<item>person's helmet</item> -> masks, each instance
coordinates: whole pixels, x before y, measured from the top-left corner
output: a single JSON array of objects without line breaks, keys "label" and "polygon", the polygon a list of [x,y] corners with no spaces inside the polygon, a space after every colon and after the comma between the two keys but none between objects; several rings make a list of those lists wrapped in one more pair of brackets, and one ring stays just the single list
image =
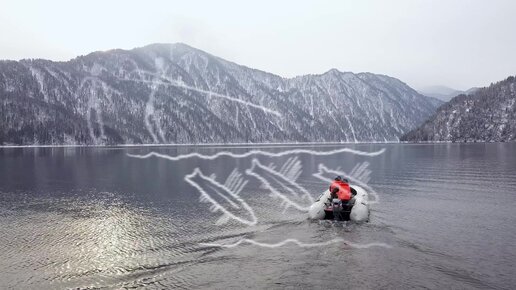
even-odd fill
[{"label": "person's helmet", "polygon": [[349,183],[349,180],[347,178],[343,178],[342,181],[346,183]]},{"label": "person's helmet", "polygon": [[335,179],[335,181],[342,181],[342,177],[341,176],[337,176]]}]

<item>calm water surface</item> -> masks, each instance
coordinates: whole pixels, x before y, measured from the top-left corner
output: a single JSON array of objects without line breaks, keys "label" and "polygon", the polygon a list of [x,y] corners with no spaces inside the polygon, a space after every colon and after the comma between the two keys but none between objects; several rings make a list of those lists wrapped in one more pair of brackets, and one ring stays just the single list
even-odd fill
[{"label": "calm water surface", "polygon": [[[127,154],[144,154],[153,151],[172,156],[195,152],[210,155],[223,151],[241,154],[257,148],[207,147],[104,148],[0,148],[0,288],[15,289],[29,288],[48,289],[83,288],[287,288],[449,288],[514,289],[516,282],[516,144],[508,144],[445,144],[423,145],[393,144],[287,147],[259,147],[262,151],[277,152],[293,149],[328,151],[347,147],[370,152],[386,148],[385,154],[375,157],[360,157],[345,152],[329,156],[297,155],[303,167],[297,183],[315,197],[327,187],[326,183],[314,177],[320,164],[349,172],[356,165],[368,161],[371,179],[368,184],[379,193],[379,202],[372,205],[370,222],[363,224],[307,221],[305,213],[293,208],[285,209],[258,180],[245,173],[255,157],[263,164],[275,164],[278,171],[294,154],[280,157],[252,156],[237,159],[227,155],[208,161],[196,157],[175,161],[156,158],[140,159],[130,158]],[[221,212],[210,212],[210,203],[199,203],[200,191],[183,179],[196,168],[222,184],[235,167],[248,182],[239,195],[253,210],[259,222],[254,227],[232,220],[217,226]],[[316,244],[335,239],[343,239],[357,244],[384,243],[392,248],[376,247],[357,249],[343,242],[313,247],[302,247],[291,243],[273,249],[245,243],[229,249],[206,244],[232,244],[244,238],[271,245],[291,238],[307,244]]]}]

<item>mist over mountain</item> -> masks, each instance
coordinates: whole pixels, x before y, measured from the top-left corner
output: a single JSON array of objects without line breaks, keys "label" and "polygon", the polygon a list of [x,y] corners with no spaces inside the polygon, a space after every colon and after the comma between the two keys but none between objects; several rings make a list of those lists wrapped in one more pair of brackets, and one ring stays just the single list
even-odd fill
[{"label": "mist over mountain", "polygon": [[405,141],[454,141],[465,142],[488,141],[516,141],[516,78],[512,76],[507,79],[494,84],[488,87],[479,89],[470,95],[463,94],[456,97],[439,108],[434,116],[427,121],[420,127],[404,135],[401,139]]},{"label": "mist over mountain", "polygon": [[333,69],[323,74],[285,78],[236,64],[183,44],[154,44],[142,48],[96,52],[64,62],[44,60],[0,61],[0,144],[30,145],[35,144],[113,144],[264,142],[323,142],[397,141],[400,136],[419,125],[431,115],[442,102],[422,95],[397,79],[378,74],[342,72]]},{"label": "mist over mountain", "polygon": [[444,102],[449,102],[452,98],[461,94],[470,94],[475,92],[475,91],[479,89],[475,87],[469,89],[465,91],[462,91],[454,89],[444,86],[429,86],[431,87],[426,87],[419,90],[417,91],[420,93],[426,96],[436,98]]}]

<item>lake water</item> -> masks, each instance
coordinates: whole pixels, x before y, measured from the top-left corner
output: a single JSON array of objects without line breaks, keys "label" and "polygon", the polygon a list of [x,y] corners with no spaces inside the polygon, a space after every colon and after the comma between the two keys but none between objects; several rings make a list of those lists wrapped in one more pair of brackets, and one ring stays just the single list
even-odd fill
[{"label": "lake water", "polygon": [[[516,144],[379,144],[236,147],[34,148],[0,148],[0,288],[27,288],[50,289],[75,288],[282,288],[450,288],[513,289],[516,284]],[[315,177],[321,166],[350,173],[357,164],[370,171],[368,186],[379,195],[372,205],[369,223],[309,221],[302,209],[295,208],[296,204],[303,206],[309,201],[293,198],[290,208],[280,199],[290,191],[309,192],[315,199],[329,184]],[[200,202],[201,188],[215,199],[218,183],[232,190],[242,186],[234,207],[219,194],[220,205],[241,220],[230,217],[225,223],[217,223],[223,211],[212,212],[210,201]],[[278,194],[271,197],[271,189],[251,173],[269,169],[276,172],[288,167],[296,169],[290,177],[296,184],[275,189]],[[134,158],[127,154],[146,154],[150,151],[185,159],[169,160],[153,156],[146,159]],[[364,156],[338,150],[350,148],[366,152],[386,151],[376,156]],[[191,174],[197,169],[197,181]],[[281,180],[270,174],[269,180]],[[224,183],[235,169],[231,179]]]}]

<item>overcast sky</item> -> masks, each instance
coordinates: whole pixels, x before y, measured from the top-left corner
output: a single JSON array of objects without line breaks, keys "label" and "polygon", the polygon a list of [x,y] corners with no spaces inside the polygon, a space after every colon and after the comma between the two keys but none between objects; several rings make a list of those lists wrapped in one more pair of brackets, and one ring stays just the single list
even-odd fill
[{"label": "overcast sky", "polygon": [[334,67],[342,71],[381,73],[396,77],[417,89],[434,85],[444,85],[459,89],[467,89],[474,86],[483,86],[516,73],[516,1],[487,0],[469,1],[448,0],[436,1],[403,0],[381,1],[226,1],[166,1],[113,1],[101,0],[73,1],[0,0],[0,59],[44,58],[55,60],[65,60],[94,51],[116,48],[129,49],[153,43],[167,43],[182,42],[234,62],[288,77],[312,73],[322,73]]}]

